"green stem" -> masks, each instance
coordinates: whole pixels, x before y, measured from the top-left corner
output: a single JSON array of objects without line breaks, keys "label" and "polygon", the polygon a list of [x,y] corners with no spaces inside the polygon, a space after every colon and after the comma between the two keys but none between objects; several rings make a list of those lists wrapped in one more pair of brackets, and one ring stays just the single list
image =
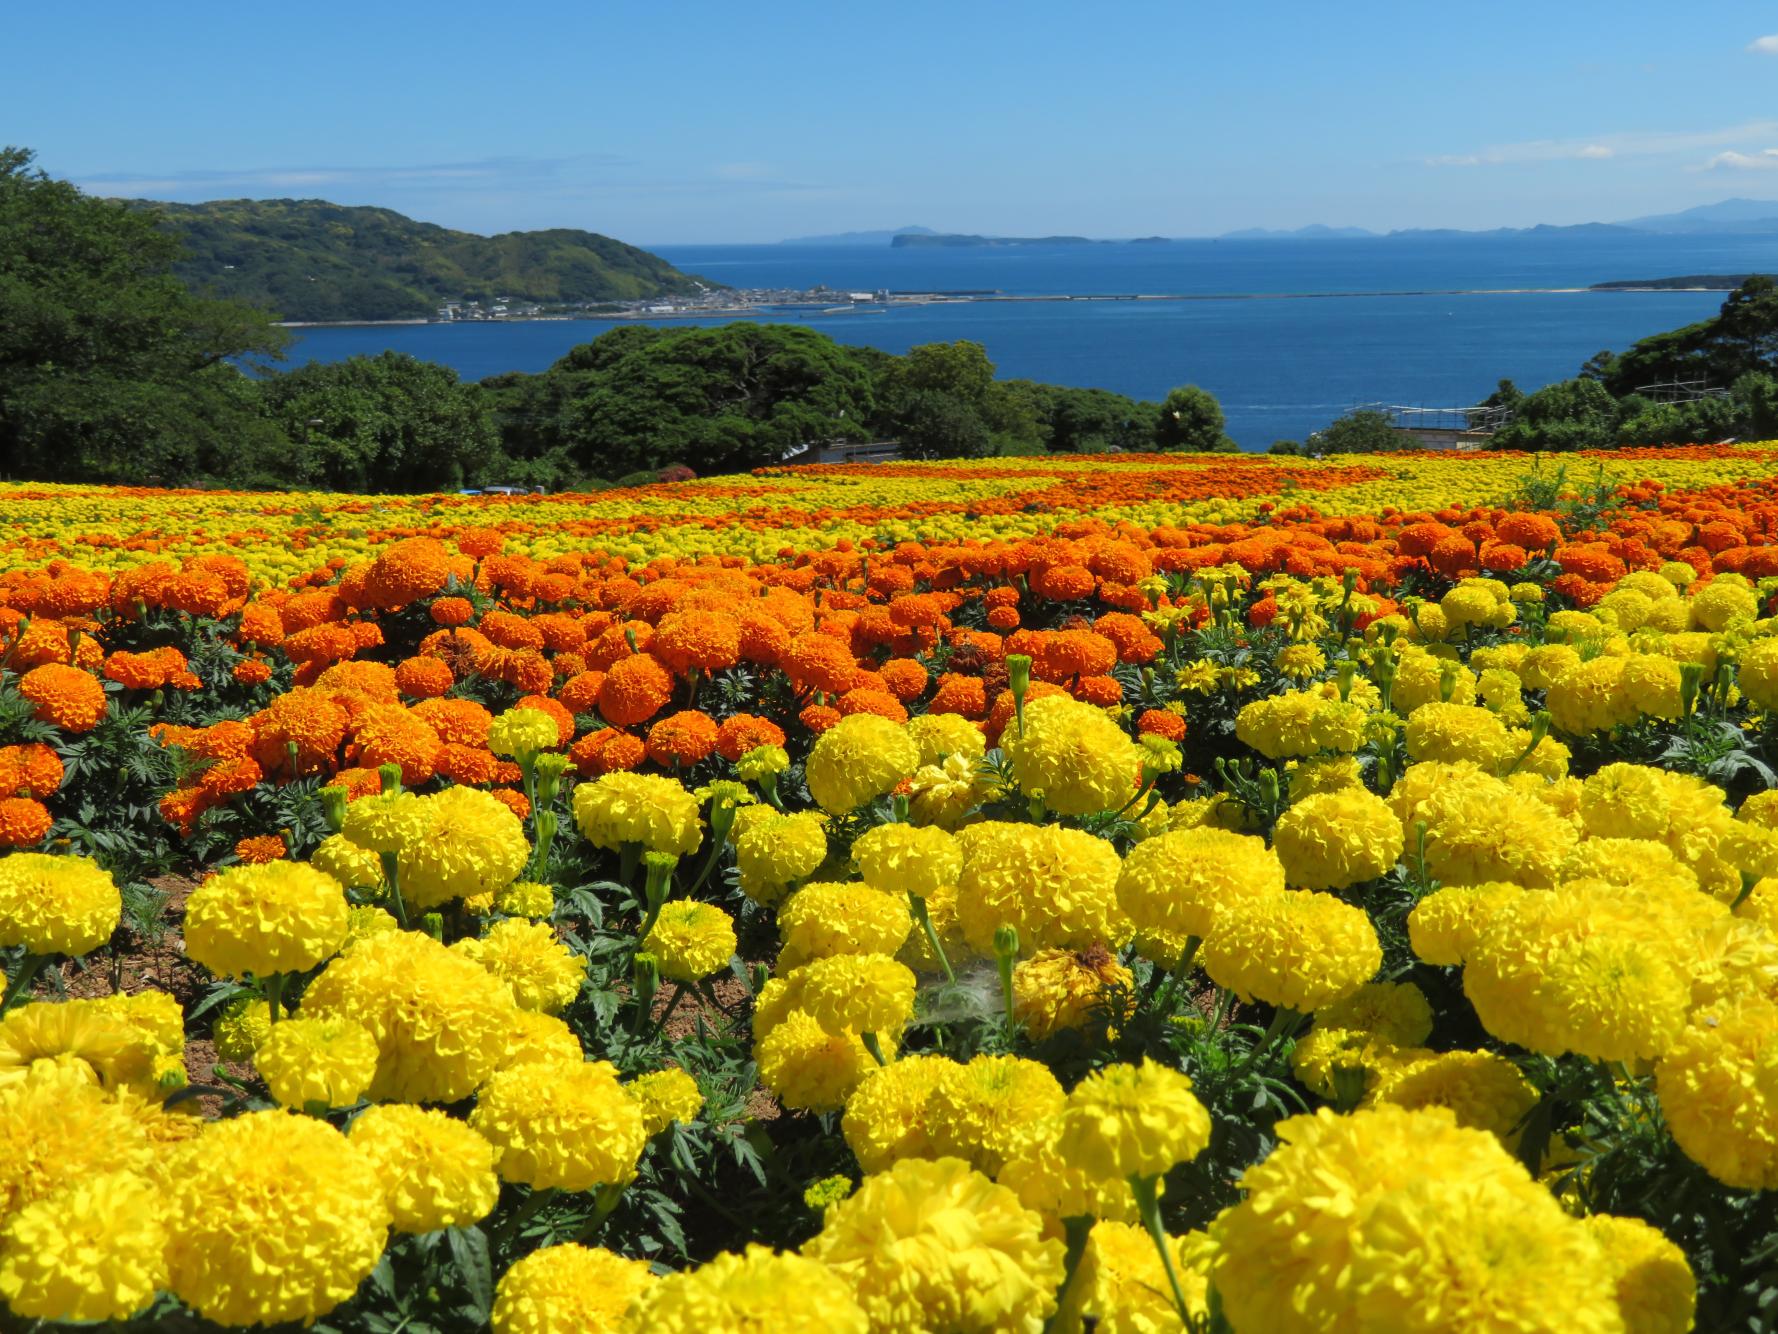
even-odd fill
[{"label": "green stem", "polygon": [[930,918],[925,899],[919,895],[909,894],[910,906],[914,917],[921,927],[934,954],[938,960],[948,983],[956,984],[956,975]]},{"label": "green stem", "polygon": [[713,838],[710,841],[710,850],[694,880],[685,891],[687,897],[695,897],[698,890],[706,881],[716,866],[724,841]]},{"label": "green stem", "polygon": [[1275,1012],[1264,1034],[1232,1073],[1232,1077],[1238,1077],[1248,1071],[1274,1044],[1280,1037],[1300,1023],[1302,1016],[1293,1010],[1280,1007]]},{"label": "green stem", "polygon": [[48,961],[48,956],[26,953],[17,971],[7,984],[4,995],[0,997],[0,1015],[5,1014],[17,1000],[24,996],[37,975]]},{"label": "green stem", "polygon": [[556,1188],[533,1189],[529,1196],[508,1218],[495,1233],[493,1239],[493,1249],[500,1249],[515,1236],[520,1228],[557,1194]]},{"label": "green stem", "polygon": [[1202,941],[1200,937],[1188,936],[1178,961],[1170,972],[1155,1003],[1162,1015],[1170,1014],[1176,1004],[1176,995],[1189,974]]},{"label": "green stem", "polygon": [[685,985],[676,983],[674,992],[653,1027],[652,1036],[658,1038],[686,990]]},{"label": "green stem", "polygon": [[382,852],[380,856],[385,881],[388,887],[392,907],[398,923],[404,930],[409,928],[410,924],[404,901],[401,894],[399,884],[399,864],[397,854],[393,852]]},{"label": "green stem", "polygon": [[595,1207],[594,1212],[577,1236],[576,1240],[583,1242],[595,1235],[619,1203],[625,1189],[624,1185],[605,1184],[598,1187],[595,1194]]},{"label": "green stem", "polygon": [[1085,1250],[1094,1222],[1089,1215],[1063,1218],[1065,1248],[1063,1277],[1056,1290],[1056,1310],[1045,1323],[1044,1334],[1052,1334],[1056,1329]]},{"label": "green stem", "polygon": [[883,1053],[877,1034],[873,1032],[866,1032],[860,1035],[862,1041],[867,1050],[879,1066],[886,1066],[888,1062]]},{"label": "green stem", "polygon": [[269,1023],[274,1024],[282,1018],[282,997],[286,975],[280,973],[273,973],[262,980],[269,1013]]},{"label": "green stem", "polygon": [[1131,1176],[1128,1181],[1137,1201],[1141,1218],[1159,1253],[1168,1281],[1175,1309],[1185,1329],[1192,1328],[1192,1322],[1183,1293],[1172,1252],[1161,1219],[1157,1192],[1158,1176]]}]

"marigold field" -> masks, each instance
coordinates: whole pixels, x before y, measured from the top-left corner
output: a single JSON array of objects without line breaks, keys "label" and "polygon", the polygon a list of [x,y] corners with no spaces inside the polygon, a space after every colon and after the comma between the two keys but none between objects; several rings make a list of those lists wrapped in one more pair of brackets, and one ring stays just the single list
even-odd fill
[{"label": "marigold field", "polygon": [[1778,444],[1618,451],[1553,465],[1507,456],[1373,455],[1352,462],[1129,455],[798,469],[579,496],[398,498],[0,486],[0,1246],[0,1328],[89,1320],[124,1329],[844,1334],[872,1331],[1476,1331],[1626,1334],[1778,1328],[1778,591]]}]

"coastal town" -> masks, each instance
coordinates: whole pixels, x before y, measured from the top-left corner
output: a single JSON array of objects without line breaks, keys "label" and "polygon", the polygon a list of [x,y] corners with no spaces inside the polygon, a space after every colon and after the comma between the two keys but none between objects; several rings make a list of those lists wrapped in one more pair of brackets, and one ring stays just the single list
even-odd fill
[{"label": "coastal town", "polygon": [[548,304],[498,297],[485,301],[467,299],[439,304],[434,322],[480,322],[501,320],[651,318],[746,315],[774,312],[836,313],[887,309],[891,304],[917,304],[975,298],[992,294],[979,292],[918,292],[841,290],[819,285],[808,289],[778,288],[737,289],[699,284],[689,293],[635,300]]}]

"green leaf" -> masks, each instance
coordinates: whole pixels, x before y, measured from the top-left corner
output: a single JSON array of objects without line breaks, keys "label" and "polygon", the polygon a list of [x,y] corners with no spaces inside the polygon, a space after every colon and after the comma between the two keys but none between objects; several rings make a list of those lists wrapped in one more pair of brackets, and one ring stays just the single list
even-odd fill
[{"label": "green leaf", "polygon": [[478,1225],[467,1228],[452,1228],[446,1234],[454,1263],[477,1313],[479,1321],[486,1321],[491,1311],[494,1290],[492,1268],[487,1237]]}]

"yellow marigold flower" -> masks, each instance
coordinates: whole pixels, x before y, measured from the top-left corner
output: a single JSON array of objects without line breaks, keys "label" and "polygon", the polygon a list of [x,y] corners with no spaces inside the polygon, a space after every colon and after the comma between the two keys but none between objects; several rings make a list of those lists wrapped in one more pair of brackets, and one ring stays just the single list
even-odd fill
[{"label": "yellow marigold flower", "polygon": [[382,1187],[371,1161],[324,1121],[281,1111],[261,1111],[210,1124],[201,1136],[182,1148],[166,1174],[171,1186],[167,1215],[178,1223],[169,1229],[168,1260],[172,1292],[206,1318],[226,1325],[249,1325],[314,1320],[350,1298],[381,1258],[391,1220]]},{"label": "yellow marigold flower", "polygon": [[1660,920],[1651,922],[1606,885],[1592,888],[1579,881],[1554,892],[1518,895],[1493,913],[1465,959],[1464,989],[1482,1022],[1495,1037],[1555,1056],[1572,1050],[1596,1060],[1633,1061],[1657,1057],[1676,1039],[1690,1000],[1689,983]]},{"label": "yellow marigold flower", "polygon": [[[377,853],[398,852],[410,839],[408,825],[417,815],[421,798],[408,790],[377,793],[354,800],[346,808],[340,836],[349,843]],[[378,862],[378,879],[382,875]]]},{"label": "yellow marigold flower", "polygon": [[1309,1014],[1356,992],[1381,967],[1382,955],[1375,931],[1366,913],[1324,893],[1289,890],[1248,900],[1232,911],[1219,916],[1198,957],[1210,978],[1243,998]]},{"label": "yellow marigold flower", "polygon": [[269,1032],[271,1025],[270,1007],[265,1000],[242,996],[227,1003],[212,1031],[212,1039],[219,1057],[226,1062],[249,1063]]},{"label": "yellow marigold flower", "polygon": [[[1626,659],[1622,675],[1623,689],[1630,704],[1642,715],[1677,721],[1682,711],[1681,674],[1677,663],[1664,656],[1639,654]],[[1745,664],[1743,659],[1743,675],[1737,679],[1746,689]]]},{"label": "yellow marigold flower", "polygon": [[468,1096],[491,1074],[504,1057],[515,1009],[509,985],[421,932],[399,932],[367,938],[332,963],[312,983],[302,999],[303,1016],[352,1019],[367,1026],[377,1041],[381,1055],[376,1076],[367,1094],[373,1101],[453,1102]]},{"label": "yellow marigold flower", "polygon": [[166,1221],[162,1194],[145,1176],[115,1170],[71,1181],[53,1193],[26,1205],[0,1226],[0,1297],[18,1318],[55,1321],[124,1321],[140,1311],[166,1283]]},{"label": "yellow marigold flower", "polygon": [[575,818],[582,835],[596,846],[617,852],[625,844],[640,845],[644,850],[685,856],[697,851],[703,836],[698,799],[674,778],[617,771],[575,787],[572,804]]},{"label": "yellow marigold flower", "polygon": [[777,1254],[764,1247],[750,1244],[742,1254],[725,1253],[700,1266],[668,1276],[651,1285],[634,1301],[618,1328],[621,1334],[787,1334],[869,1334],[871,1327],[849,1284],[826,1265],[791,1254]]},{"label": "yellow marigold flower", "polygon": [[1606,1265],[1615,1278],[1617,1303],[1630,1334],[1684,1334],[1693,1329],[1696,1303],[1696,1282],[1683,1251],[1658,1230],[1640,1219],[1600,1214],[1583,1219],[1583,1224],[1603,1252]]},{"label": "yellow marigold flower", "polygon": [[977,759],[956,752],[937,764],[922,764],[905,783],[909,801],[909,819],[916,825],[933,826],[950,831],[958,828],[973,809],[994,794],[994,784],[977,769]]},{"label": "yellow marigold flower", "polygon": [[1491,773],[1516,760],[1520,748],[1513,745],[1503,721],[1487,709],[1469,705],[1450,704],[1434,701],[1422,705],[1408,717],[1405,732],[1406,747],[1411,761],[1450,763],[1469,761]]},{"label": "yellow marigold flower", "polygon": [[348,923],[346,898],[338,880],[301,863],[276,862],[228,868],[200,884],[187,901],[183,930],[187,955],[218,974],[238,978],[249,974],[259,977],[308,970],[334,955],[344,941]]},{"label": "yellow marigold flower", "polygon": [[814,960],[796,970],[799,987],[799,1004],[829,1035],[849,1032],[898,1034],[912,1014],[917,982],[911,970],[887,955],[838,955]]},{"label": "yellow marigold flower", "polygon": [[690,1124],[696,1120],[704,1105],[704,1097],[695,1079],[682,1069],[670,1067],[639,1076],[623,1087],[641,1109],[646,1137],[651,1138],[673,1123]]},{"label": "yellow marigold flower", "polygon": [[100,1173],[146,1169],[153,1155],[145,1130],[116,1099],[91,1082],[86,1074],[72,1069],[52,1067],[45,1073],[0,1087],[0,1220],[65,1185]]},{"label": "yellow marigold flower", "polygon": [[1751,621],[1759,615],[1759,601],[1755,593],[1744,585],[1739,585],[1719,575],[1693,596],[1690,605],[1692,620],[1697,627],[1714,632],[1723,630],[1733,620]]},{"label": "yellow marigold flower", "polygon": [[[1469,705],[1475,703],[1475,677],[1467,668],[1451,662],[1450,656],[1439,656],[1419,646],[1406,646],[1397,655],[1395,681],[1392,689],[1391,700],[1394,711],[1405,718],[1427,703],[1444,702],[1460,705]],[[1450,700],[1444,700],[1447,680],[1451,682]],[[1453,674],[1447,671],[1448,665],[1457,668]]]},{"label": "yellow marigold flower", "polygon": [[780,745],[766,745],[753,748],[742,755],[735,762],[735,769],[738,777],[745,782],[762,783],[789,769],[789,756]]},{"label": "yellow marigold flower", "polygon": [[1417,1047],[1429,1038],[1434,1023],[1431,1006],[1421,989],[1410,982],[1374,982],[1366,984],[1344,999],[1323,1007],[1315,1013],[1315,1028],[1359,1029],[1400,1047]]},{"label": "yellow marigold flower", "polygon": [[1291,1052],[1292,1071],[1299,1082],[1319,1096],[1333,1101],[1342,1095],[1341,1074],[1360,1079],[1363,1091],[1374,1091],[1380,1082],[1427,1053],[1424,1048],[1401,1046],[1367,1029],[1330,1026],[1317,1017],[1317,1025],[1295,1042]]},{"label": "yellow marigold flower", "polygon": [[1561,880],[1594,879],[1622,887],[1639,886],[1679,895],[1694,895],[1700,889],[1697,875],[1682,863],[1665,844],[1647,839],[1589,837],[1580,842],[1560,867]]},{"label": "yellow marigold flower", "polygon": [[965,1064],[950,1063],[930,1096],[925,1113],[927,1129],[935,1154],[960,1158],[990,1175],[997,1175],[1007,1157],[1018,1147],[1031,1124],[1062,1112],[1066,1094],[1046,1065],[1018,1056],[979,1054]]},{"label": "yellow marigold flower", "polygon": [[[1492,1134],[1458,1127],[1444,1110],[1414,1111],[1387,1105],[1340,1116],[1327,1109],[1278,1123],[1279,1148],[1244,1174],[1245,1200],[1222,1214],[1211,1229],[1216,1251],[1211,1276],[1232,1327],[1288,1334],[1351,1327],[1388,1309],[1391,1328],[1584,1330],[1596,1334],[1618,1329],[1609,1278],[1580,1225],[1534,1182]],[[1519,1323],[1495,1325],[1488,1316],[1490,1302]],[[1560,1293],[1549,1284],[1552,1272],[1564,1275]]]},{"label": "yellow marigold flower", "polygon": [[516,814],[490,793],[459,784],[421,799],[412,816],[403,822],[403,839],[398,855],[401,894],[411,908],[425,910],[458,898],[497,892],[516,880],[530,858],[531,848]]},{"label": "yellow marigold flower", "polygon": [[1003,925],[1017,928],[1023,949],[1083,947],[1096,943],[1120,944],[1129,939],[1130,925],[1118,905],[1117,888],[1120,864],[1115,850],[1108,843],[1082,831],[1052,825],[1037,827],[1021,824],[985,823],[972,826],[965,844],[964,869],[958,883],[958,918],[970,949],[985,957],[992,957],[994,932]]},{"label": "yellow marigold flower", "polygon": [[1778,1188],[1778,1001],[1759,995],[1747,995],[1701,1009],[1692,1016],[1656,1068],[1656,1090],[1668,1124],[1680,1149],[1718,1180],[1733,1189],[1766,1190]]},{"label": "yellow marigold flower", "polygon": [[954,837],[942,829],[901,824],[885,824],[868,831],[854,843],[852,853],[865,882],[879,891],[928,897],[943,886],[956,884],[962,868],[962,851]]},{"label": "yellow marigold flower", "polygon": [[[964,937],[957,911],[957,890],[955,886],[945,886],[925,900],[927,916],[947,960],[959,960],[967,956],[970,947]],[[939,959],[923,929],[911,928],[896,957],[918,972],[931,973],[943,971]]]},{"label": "yellow marigold flower", "polygon": [[578,997],[586,975],[586,960],[568,948],[548,925],[512,918],[493,924],[482,938],[464,938],[451,947],[512,987],[513,998],[521,1008],[556,1014]]},{"label": "yellow marigold flower", "polygon": [[373,936],[397,931],[401,929],[393,915],[384,909],[373,905],[354,905],[348,908],[348,927],[346,939],[341,948],[343,952],[350,949],[356,942]]},{"label": "yellow marigold flower", "polygon": [[1322,671],[1326,665],[1326,656],[1315,644],[1292,644],[1279,651],[1274,665],[1281,675],[1299,681],[1307,680]]},{"label": "yellow marigold flower", "polygon": [[861,883],[810,882],[797,891],[779,907],[777,923],[784,946],[779,959],[780,970],[790,969],[810,960],[838,954],[897,954],[913,930],[913,921],[906,896],[885,892]]},{"label": "yellow marigold flower", "polygon": [[1176,830],[1144,841],[1131,850],[1120,868],[1116,888],[1118,904],[1140,934],[1165,934],[1175,937],[1208,936],[1217,916],[1247,899],[1282,891],[1286,883],[1284,866],[1262,839],[1215,828],[1200,826]]},{"label": "yellow marigold flower", "polygon": [[1055,1308],[1055,1290],[1062,1276],[1063,1244],[1043,1236],[1041,1216],[1021,1205],[1016,1195],[954,1157],[934,1160],[905,1159],[863,1181],[856,1193],[828,1209],[821,1232],[802,1248],[807,1257],[819,1261],[850,1284],[873,1330],[909,1332],[937,1329],[965,1332],[1039,1330]]},{"label": "yellow marigold flower", "polygon": [[1098,1176],[1112,1178],[1161,1176],[1179,1163],[1193,1159],[1209,1145],[1211,1122],[1207,1111],[1193,1093],[1190,1079],[1180,1072],[1144,1059],[1140,1065],[1111,1065],[1090,1074],[1070,1092],[1060,1118],[1057,1147],[1065,1159]]},{"label": "yellow marigold flower", "polygon": [[496,1065],[496,1069],[505,1069],[540,1061],[556,1061],[579,1062],[586,1058],[578,1038],[565,1022],[554,1016],[514,1007],[507,1016],[504,1051]]},{"label": "yellow marigold flower", "polygon": [[377,1042],[365,1026],[347,1018],[295,1019],[274,1023],[254,1054],[254,1062],[276,1102],[301,1110],[314,1103],[329,1108],[351,1106],[361,1098],[375,1076],[380,1053]]},{"label": "yellow marigold flower", "polygon": [[903,1157],[938,1157],[930,1129],[928,1110],[933,1092],[949,1075],[956,1064],[947,1057],[915,1053],[870,1072],[847,1099],[840,1129],[865,1173],[880,1172]]},{"label": "yellow marigold flower", "polygon": [[553,887],[549,884],[530,881],[515,881],[495,894],[494,908],[507,916],[540,919],[552,917],[556,907]]},{"label": "yellow marigold flower", "polygon": [[76,1001],[27,1003],[0,1020],[0,1086],[24,1081],[43,1063],[56,1066],[110,1089],[134,1085],[153,1091],[157,1044],[147,1032],[96,1001]]},{"label": "yellow marigold flower", "polygon": [[1409,943],[1417,956],[1427,963],[1442,966],[1461,965],[1494,911],[1526,891],[1515,885],[1492,882],[1482,884],[1442,888],[1420,900],[1408,916]]},{"label": "yellow marigold flower", "polygon": [[494,754],[518,759],[555,748],[559,741],[557,725],[553,716],[538,709],[520,707],[507,710],[494,718],[490,726],[487,747]]},{"label": "yellow marigold flower", "polygon": [[1364,743],[1365,711],[1355,704],[1328,698],[1314,690],[1285,692],[1245,705],[1237,717],[1237,739],[1271,759],[1312,756],[1326,752],[1354,752]]},{"label": "yellow marigold flower", "polygon": [[619,1328],[626,1311],[656,1280],[647,1262],[623,1257],[607,1250],[568,1243],[540,1248],[516,1261],[502,1276],[496,1289],[492,1315],[493,1334],[611,1334]]},{"label": "yellow marigold flower", "polygon": [[1469,764],[1428,763],[1411,766],[1393,788],[1388,801],[1402,821],[1406,857],[1412,861],[1422,854],[1417,824],[1426,823],[1424,853],[1427,873],[1447,885],[1469,885],[1497,881],[1539,888],[1553,884],[1560,867],[1577,840],[1576,830],[1549,806]]},{"label": "yellow marigold flower", "polygon": [[1135,791],[1144,752],[1103,709],[1065,695],[1053,695],[1030,701],[1024,709],[1024,732],[1008,726],[1000,740],[1013,780],[1024,794],[1042,798],[1048,808],[1064,815],[1085,815],[1123,807]]},{"label": "yellow marigold flower", "polygon": [[576,1063],[531,1063],[495,1073],[482,1089],[469,1123],[494,1146],[496,1168],[502,1178],[538,1189],[588,1190],[600,1185],[625,1185],[632,1179],[647,1138],[641,1109],[618,1082],[613,1067],[606,1063]]},{"label": "yellow marigold flower", "polygon": [[1079,1030],[1100,1022],[1115,1030],[1122,1017],[1116,1012],[1118,996],[1130,997],[1133,986],[1132,975],[1105,946],[1095,945],[1079,951],[1044,950],[1018,962],[1013,969],[1014,1017],[1035,1040],[1042,1041],[1064,1030]]},{"label": "yellow marigold flower", "polygon": [[369,1159],[382,1185],[396,1231],[421,1234],[452,1227],[469,1227],[486,1217],[497,1203],[499,1191],[492,1145],[473,1128],[439,1110],[402,1104],[372,1106],[358,1115],[349,1126],[349,1141]]},{"label": "yellow marigold flower", "polygon": [[1318,793],[1331,792],[1362,785],[1362,776],[1358,763],[1352,755],[1339,756],[1292,761],[1288,766],[1290,799],[1293,803]]},{"label": "yellow marigold flower", "polygon": [[765,807],[755,807],[762,813],[734,833],[737,866],[742,890],[755,901],[769,906],[782,898],[789,886],[812,875],[824,863],[829,849],[823,819],[817,812],[805,811],[786,816]]},{"label": "yellow marigold flower", "polygon": [[121,896],[110,874],[89,858],[14,851],[0,859],[0,947],[23,947],[29,954],[79,957],[110,939],[121,917]]},{"label": "yellow marigold flower", "polygon": [[1489,1051],[1455,1051],[1424,1055],[1383,1071],[1367,1100],[1370,1104],[1387,1103],[1412,1109],[1448,1107],[1459,1125],[1491,1132],[1510,1144],[1516,1144],[1518,1127],[1538,1100],[1538,1092],[1509,1059]]},{"label": "yellow marigold flower", "polygon": [[805,764],[805,777],[811,795],[822,809],[833,815],[843,815],[891,791],[901,780],[911,775],[920,763],[919,748],[903,726],[873,713],[849,714],[819,735]]},{"label": "yellow marigold flower", "polygon": [[1340,889],[1381,876],[1397,865],[1404,848],[1400,822],[1385,801],[1358,786],[1306,797],[1291,807],[1278,821],[1274,834],[1274,848],[1290,882],[1311,889]]},{"label": "yellow marigold flower", "polygon": [[[997,1181],[1018,1193],[1022,1203],[1043,1215],[1054,1233],[1060,1230],[1063,1219],[1086,1216],[1130,1222],[1139,1221],[1139,1210],[1128,1180],[1103,1177],[1068,1159],[1059,1149],[1060,1113],[1027,1126],[997,1175]],[[1164,1190],[1163,1182],[1157,1184],[1157,1190]]]},{"label": "yellow marigold flower", "polygon": [[[765,1032],[757,1027],[753,1053],[762,1083],[787,1108],[817,1112],[839,1111],[867,1073],[879,1067],[856,1033],[828,1034],[817,1021],[801,1010],[791,1010]],[[886,1056],[892,1051],[891,1035],[878,1036]]]},{"label": "yellow marigold flower", "polygon": [[[1065,1296],[1057,1326],[1062,1331],[1079,1331],[1089,1317],[1097,1334],[1161,1334],[1179,1327],[1165,1270],[1147,1230],[1127,1223],[1101,1220],[1093,1225],[1080,1266]],[[1200,1232],[1166,1238],[1189,1313],[1195,1321],[1208,1319],[1208,1267],[1212,1252],[1208,1238]]]},{"label": "yellow marigold flower", "polygon": [[957,755],[972,763],[982,758],[987,747],[980,726],[957,714],[924,714],[910,720],[906,725],[907,733],[919,749],[919,764],[923,766],[940,764],[948,756]]},{"label": "yellow marigold flower", "polygon": [[715,905],[693,900],[675,900],[664,904],[641,947],[655,956],[662,976],[680,982],[695,982],[727,967],[738,945],[732,917]]},{"label": "yellow marigold flower", "polygon": [[310,856],[309,864],[317,870],[329,875],[346,888],[374,890],[382,886],[383,870],[378,852],[348,840],[343,834],[333,834],[322,840]]}]

